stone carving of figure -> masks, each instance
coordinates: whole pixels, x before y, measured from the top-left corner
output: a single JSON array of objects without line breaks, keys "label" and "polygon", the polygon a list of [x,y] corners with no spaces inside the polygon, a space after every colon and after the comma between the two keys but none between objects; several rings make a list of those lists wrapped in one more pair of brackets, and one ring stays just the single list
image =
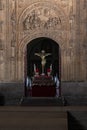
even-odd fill
[{"label": "stone carving of figure", "polygon": [[2,33],[2,28],[4,27],[2,27],[3,25],[3,21],[0,21],[0,33]]},{"label": "stone carving of figure", "polygon": [[0,10],[3,10],[4,6],[3,4],[3,0],[0,0]]},{"label": "stone carving of figure", "polygon": [[40,57],[41,59],[42,70],[42,74],[44,74],[44,69],[46,62],[46,57],[52,54],[50,53],[45,53],[44,49],[43,51],[42,49],[41,53],[35,53],[35,55]]},{"label": "stone carving of figure", "polygon": [[31,29],[32,30],[34,28],[40,27],[41,20],[40,19],[36,13],[35,12],[34,10],[30,15],[28,15],[26,19],[25,19],[23,23],[24,29],[24,30],[28,30]]}]

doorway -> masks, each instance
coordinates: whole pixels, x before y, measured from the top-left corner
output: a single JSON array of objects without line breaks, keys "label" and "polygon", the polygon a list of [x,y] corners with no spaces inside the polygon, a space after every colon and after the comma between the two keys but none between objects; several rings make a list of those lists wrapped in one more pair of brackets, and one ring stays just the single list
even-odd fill
[{"label": "doorway", "polygon": [[[30,79],[34,77],[34,64],[39,70],[39,74],[43,73],[42,72],[41,58],[40,57],[35,55],[35,53],[39,53],[43,50],[47,53],[51,53],[51,55],[46,58],[46,63],[44,68],[44,72],[46,76],[47,74],[47,70],[50,66],[51,64],[52,66],[52,74],[51,72],[52,77],[56,77],[56,75],[59,80],[60,84],[59,83],[59,88],[58,88],[59,90],[58,95],[61,96],[61,86],[60,88],[61,84],[61,66],[60,62],[61,64],[60,58],[61,60],[60,55],[60,48],[58,44],[53,40],[49,38],[43,37],[39,37],[41,38],[37,38],[33,40],[29,43],[27,45],[25,59],[25,79],[26,81],[26,77],[30,78]],[[28,94],[26,94],[27,92],[27,88],[25,83],[25,96]]]},{"label": "doorway", "polygon": [[26,64],[27,68],[27,76],[31,77],[34,76],[34,65],[36,65],[36,68],[39,68],[40,75],[42,70],[41,61],[40,57],[36,56],[35,53],[39,53],[42,51],[40,50],[45,50],[46,53],[51,53],[51,55],[46,58],[46,64],[44,70],[45,74],[47,74],[47,70],[50,66],[51,64],[52,66],[52,76],[55,76],[57,73],[58,78],[60,78],[60,51],[59,46],[56,42],[51,39],[44,37],[39,37],[41,38],[37,38],[33,40],[28,44],[27,45],[27,60]]}]

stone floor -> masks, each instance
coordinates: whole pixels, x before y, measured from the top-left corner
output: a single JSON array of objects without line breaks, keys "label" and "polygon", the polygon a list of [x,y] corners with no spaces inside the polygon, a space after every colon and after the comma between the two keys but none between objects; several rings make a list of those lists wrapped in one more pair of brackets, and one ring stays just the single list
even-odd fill
[{"label": "stone floor", "polygon": [[67,115],[66,111],[61,111],[56,108],[44,107],[17,107],[3,106],[5,107],[0,107],[0,130],[25,130],[23,129],[28,130],[68,130],[67,125]]},{"label": "stone floor", "polygon": [[[49,107],[32,107],[14,106],[4,106],[0,107],[0,130],[33,130],[87,130],[87,107],[85,106],[80,106],[82,107],[76,106],[70,106],[54,107],[55,106]],[[67,114],[70,113],[70,115]],[[74,118],[75,116],[75,120]]]}]

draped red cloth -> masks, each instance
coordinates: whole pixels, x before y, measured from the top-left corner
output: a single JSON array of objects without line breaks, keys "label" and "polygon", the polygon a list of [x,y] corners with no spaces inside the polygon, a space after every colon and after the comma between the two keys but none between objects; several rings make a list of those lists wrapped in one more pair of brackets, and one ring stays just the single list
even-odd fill
[{"label": "draped red cloth", "polygon": [[54,97],[56,94],[56,89],[54,81],[53,81],[51,76],[40,76],[38,77],[34,77],[32,85],[31,92],[32,97]]},{"label": "draped red cloth", "polygon": [[32,97],[54,97],[56,93],[56,91],[55,86],[32,86]]}]

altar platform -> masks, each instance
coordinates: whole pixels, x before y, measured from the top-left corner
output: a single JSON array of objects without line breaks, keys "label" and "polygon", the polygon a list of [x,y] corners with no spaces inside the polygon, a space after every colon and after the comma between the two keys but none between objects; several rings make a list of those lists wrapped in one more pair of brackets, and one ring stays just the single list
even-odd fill
[{"label": "altar platform", "polygon": [[26,94],[23,98],[22,96],[21,103],[19,103],[23,106],[64,106],[64,101],[63,97],[60,96],[59,90],[59,86],[56,86],[56,84],[51,75],[50,76],[44,75],[37,75],[39,76],[34,76],[32,79],[32,81],[31,86],[27,87],[26,86],[27,90],[26,88]]},{"label": "altar platform", "polygon": [[21,102],[20,101],[21,106],[64,106],[64,98],[62,97],[57,97],[59,98],[53,97],[22,97]]},{"label": "altar platform", "polygon": [[34,77],[33,78],[31,87],[27,88],[27,95],[26,93],[27,96],[36,97],[55,97],[56,95],[56,87],[55,83],[52,78],[51,76],[45,76],[47,75],[41,76],[43,75]]}]

